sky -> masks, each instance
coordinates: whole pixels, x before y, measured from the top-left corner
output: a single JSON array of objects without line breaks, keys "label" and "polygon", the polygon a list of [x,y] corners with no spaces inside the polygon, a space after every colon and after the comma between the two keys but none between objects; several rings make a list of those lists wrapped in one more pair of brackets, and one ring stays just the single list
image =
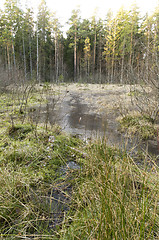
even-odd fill
[{"label": "sky", "polygon": [[[117,12],[120,8],[122,5],[129,9],[132,4],[132,3],[136,2],[139,7],[140,7],[140,11],[144,13],[153,11],[159,2],[158,0],[135,0],[137,1],[131,0],[46,0],[49,7],[49,8],[57,10],[58,15],[60,15],[60,17],[68,16],[68,18],[70,17],[72,9],[75,9],[78,5],[80,6],[82,18],[87,18],[91,16],[94,12],[95,9],[98,8],[98,15],[104,18],[109,9],[113,9],[113,12]],[[39,0],[35,0],[33,1],[37,1]]]},{"label": "sky", "polygon": [[[141,14],[145,14],[147,12],[150,14],[154,11],[156,6],[159,4],[159,0],[107,0],[46,0],[49,10],[50,10],[57,13],[56,14],[62,24],[66,24],[65,23],[71,16],[71,14],[72,10],[77,8],[77,6],[80,6],[81,13],[81,17],[84,18],[89,18],[94,14],[96,8],[97,10],[97,16],[102,17],[100,18],[104,19],[109,9],[110,9],[115,13],[119,10],[121,6],[123,6],[127,9],[130,9],[131,4],[135,2],[137,2],[136,3],[140,10]],[[36,12],[38,4],[42,1],[40,0],[20,0],[23,4],[26,3],[30,7],[32,6],[35,10]],[[5,0],[0,0],[0,8],[2,7]]]}]

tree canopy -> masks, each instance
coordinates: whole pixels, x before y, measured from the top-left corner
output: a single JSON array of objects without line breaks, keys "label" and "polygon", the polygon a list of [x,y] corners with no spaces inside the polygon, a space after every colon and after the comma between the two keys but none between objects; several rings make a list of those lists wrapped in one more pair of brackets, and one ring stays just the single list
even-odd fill
[{"label": "tree canopy", "polygon": [[35,79],[39,82],[79,81],[95,83],[136,83],[145,78],[148,82],[158,67],[159,43],[159,7],[156,8],[151,16],[146,15],[141,17],[138,7],[135,4],[128,10],[121,8],[114,17],[110,9],[105,15],[105,19],[100,19],[95,12],[91,19],[81,19],[79,8],[72,10],[72,14],[67,22],[69,28],[66,34],[62,31],[62,27],[59,20],[54,12],[50,12],[46,4],[46,0],[42,0],[38,8],[37,18],[35,20],[33,9],[28,8],[24,9],[20,8],[16,0],[5,0],[4,9],[0,11],[0,56],[1,68],[6,74],[6,82],[14,82],[18,75],[23,82],[31,79]]}]

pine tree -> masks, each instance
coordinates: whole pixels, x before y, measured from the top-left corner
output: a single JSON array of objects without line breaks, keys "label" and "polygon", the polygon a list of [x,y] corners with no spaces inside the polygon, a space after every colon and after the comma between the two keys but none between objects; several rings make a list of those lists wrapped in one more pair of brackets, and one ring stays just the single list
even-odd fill
[{"label": "pine tree", "polygon": [[[19,62],[16,62],[16,37],[21,31],[21,26],[22,12],[20,8],[19,8],[16,0],[10,0],[12,1],[6,0],[4,6],[5,6],[3,18],[4,20],[4,25],[5,27],[3,32],[4,46],[6,50],[6,56],[7,56],[6,60],[8,71],[8,77],[15,80],[17,78],[13,75],[17,73],[17,63],[19,66]],[[20,43],[18,47],[19,48],[22,46],[21,43]]]},{"label": "pine tree", "polygon": [[37,25],[37,66],[38,78],[39,83],[42,80],[46,81],[48,80],[46,76],[47,76],[46,74],[48,70],[47,61],[47,54],[46,47],[48,39],[49,37],[50,39],[50,35],[49,16],[49,12],[45,0],[41,0],[41,2],[38,8]]},{"label": "pine tree", "polygon": [[23,24],[23,49],[24,47],[23,54],[25,51],[25,60],[26,64],[24,64],[26,68],[26,74],[28,75],[29,72],[29,76],[32,80],[33,76],[33,48],[34,30],[34,26],[33,13],[32,9],[28,8],[27,9],[25,15],[24,13]]},{"label": "pine tree", "polygon": [[[56,13],[52,13],[50,16],[50,20],[49,25],[50,23],[50,29],[53,36],[54,42],[54,57],[55,55],[54,65],[55,73],[54,78],[55,76],[55,81],[58,82],[58,79],[61,73],[62,75],[63,73],[62,67],[60,71],[60,66],[64,65],[63,64],[63,56],[61,57],[61,54],[63,54],[62,52],[60,55],[60,48],[62,49],[62,47],[60,43],[61,39],[61,35],[62,35],[60,28],[61,28],[61,25],[57,17],[56,18]],[[64,50],[61,50],[62,51]],[[60,60],[61,59],[61,62]]]},{"label": "pine tree", "polygon": [[97,26],[96,13],[92,16],[91,27],[91,33],[93,36],[93,59],[92,70],[93,76],[95,79],[95,75],[96,61],[96,56],[97,40]]},{"label": "pine tree", "polygon": [[71,27],[70,27],[68,32],[67,34],[72,38],[72,42],[70,43],[70,47],[73,47],[74,51],[74,65],[73,63],[74,67],[74,81],[77,81],[77,46],[79,34],[78,30],[80,25],[80,15],[79,17],[80,10],[78,9],[72,11],[72,15],[68,22]]}]

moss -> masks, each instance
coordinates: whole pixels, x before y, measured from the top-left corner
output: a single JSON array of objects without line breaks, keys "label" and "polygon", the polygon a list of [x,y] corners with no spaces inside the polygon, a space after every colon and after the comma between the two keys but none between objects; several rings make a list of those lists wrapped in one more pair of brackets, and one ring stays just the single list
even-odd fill
[{"label": "moss", "polygon": [[25,138],[27,134],[33,130],[33,126],[28,124],[16,124],[18,125],[14,125],[10,127],[9,128],[8,130],[9,136],[15,139],[21,139]]}]

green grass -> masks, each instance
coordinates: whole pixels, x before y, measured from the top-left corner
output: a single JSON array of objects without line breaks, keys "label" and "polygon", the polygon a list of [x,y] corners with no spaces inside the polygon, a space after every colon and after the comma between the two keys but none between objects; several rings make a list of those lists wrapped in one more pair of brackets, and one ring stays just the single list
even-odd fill
[{"label": "green grass", "polygon": [[[58,239],[65,240],[88,239],[95,240],[116,239],[141,240],[158,239],[159,235],[159,200],[159,173],[158,168],[154,163],[152,168],[143,165],[139,167],[126,153],[107,146],[106,141],[98,141],[88,145],[77,138],[71,137],[62,133],[58,126],[47,127],[47,131],[44,125],[35,125],[26,117],[22,123],[20,115],[14,111],[16,117],[12,123],[8,115],[14,109],[18,109],[19,106],[15,101],[10,104],[11,96],[10,92],[7,98],[7,94],[1,96],[1,109],[7,109],[7,111],[2,113],[0,125],[0,237],[5,240],[16,239]],[[69,200],[69,211],[65,212],[56,228],[50,227],[55,221],[55,216],[52,212],[52,203],[53,199],[49,195],[54,191],[61,194],[65,194]],[[65,175],[61,169],[65,169],[67,163],[72,161],[79,164],[80,169],[69,169]],[[28,107],[32,102],[28,100]]]},{"label": "green grass", "polygon": [[[90,148],[89,153],[89,157],[83,168],[83,174],[81,177],[81,183],[78,187],[78,189],[74,196],[74,204],[72,208],[72,215],[70,215],[63,226],[61,239],[78,239],[82,240],[87,239],[105,239],[109,240],[116,239],[126,239],[139,240],[158,239],[159,235],[159,211],[158,206],[159,188],[159,174],[157,166],[148,172],[146,169],[140,169],[127,155],[116,150],[108,147],[105,142],[98,143]],[[73,222],[70,226],[69,222]]]},{"label": "green grass", "polygon": [[[34,234],[41,237],[37,239],[51,239],[54,234],[55,236],[55,229],[48,226],[55,221],[54,220],[49,203],[49,193],[54,189],[59,189],[58,192],[62,191],[60,186],[64,183],[74,185],[74,179],[67,181],[66,176],[62,176],[60,169],[61,167],[66,165],[70,161],[80,161],[81,155],[80,153],[72,150],[78,146],[78,150],[82,144],[80,140],[61,134],[55,129],[50,129],[46,132],[45,128],[41,127],[36,128],[28,123],[22,124],[17,123],[14,126],[8,125],[0,134],[1,143],[0,141],[0,235],[4,239],[16,239],[21,236],[30,236]],[[68,172],[67,178],[70,177]]]}]

